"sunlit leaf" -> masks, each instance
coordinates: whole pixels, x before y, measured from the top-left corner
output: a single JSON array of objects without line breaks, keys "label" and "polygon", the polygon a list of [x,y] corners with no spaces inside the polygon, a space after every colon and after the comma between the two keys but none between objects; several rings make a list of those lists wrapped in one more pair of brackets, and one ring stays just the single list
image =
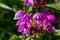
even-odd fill
[{"label": "sunlit leaf", "polygon": [[29,10],[30,13],[32,11],[32,7],[30,7]]},{"label": "sunlit leaf", "polygon": [[55,30],[56,33],[55,34],[56,36],[60,36],[60,30]]},{"label": "sunlit leaf", "polygon": [[38,33],[36,33],[36,38],[40,38],[40,34]]},{"label": "sunlit leaf", "polygon": [[34,40],[32,37],[31,40]]},{"label": "sunlit leaf", "polygon": [[25,38],[27,36],[21,35],[19,35],[19,38]]},{"label": "sunlit leaf", "polygon": [[0,3],[0,7],[7,9],[8,9],[12,10],[12,8],[2,3]]},{"label": "sunlit leaf", "polygon": [[21,0],[19,1],[23,1],[25,0]]},{"label": "sunlit leaf", "polygon": [[60,0],[54,0],[55,2],[59,2]]},{"label": "sunlit leaf", "polygon": [[26,40],[30,40],[32,38],[30,36],[26,38]]},{"label": "sunlit leaf", "polygon": [[58,10],[60,10],[60,1],[52,4],[47,4],[46,6],[54,8]]},{"label": "sunlit leaf", "polygon": [[7,4],[0,3],[0,7],[7,9],[12,10],[15,12],[16,12],[16,9],[14,8],[12,8],[6,5]]},{"label": "sunlit leaf", "polygon": [[8,39],[11,40],[18,40],[20,38],[16,35],[10,35],[12,36]]}]

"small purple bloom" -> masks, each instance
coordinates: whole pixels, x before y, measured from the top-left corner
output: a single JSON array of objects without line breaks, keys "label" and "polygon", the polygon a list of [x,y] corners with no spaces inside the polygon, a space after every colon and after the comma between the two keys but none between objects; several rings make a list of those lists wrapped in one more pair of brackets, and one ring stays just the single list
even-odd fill
[{"label": "small purple bloom", "polygon": [[31,3],[32,7],[34,4],[34,0],[25,0],[24,4],[25,6],[29,6]]},{"label": "small purple bloom", "polygon": [[44,8],[43,11],[43,15],[46,16],[53,13],[51,13],[51,11],[50,13],[48,8]]},{"label": "small purple bloom", "polygon": [[29,30],[24,28],[24,31],[22,32],[23,36],[25,33],[26,35],[28,31]]},{"label": "small purple bloom", "polygon": [[54,23],[57,23],[57,20],[55,16],[53,15],[47,15],[47,19]]},{"label": "small purple bloom", "polygon": [[23,20],[26,22],[30,22],[30,16],[27,14],[26,13],[23,17]]},{"label": "small purple bloom", "polygon": [[[26,31],[30,30],[31,25],[24,22],[21,22],[18,28],[18,32],[23,32],[26,28],[27,30]],[[24,33],[25,33],[25,32],[24,31]]]},{"label": "small purple bloom", "polygon": [[28,29],[32,28],[32,26],[30,22],[28,23],[27,24]]},{"label": "small purple bloom", "polygon": [[18,20],[16,24],[16,26],[19,26],[22,21],[23,23],[23,20]]},{"label": "small purple bloom", "polygon": [[43,12],[43,16],[51,22],[53,23],[57,23],[57,19],[52,12],[50,12],[48,8],[44,8]]},{"label": "small purple bloom", "polygon": [[51,22],[50,21],[46,19],[46,20],[43,21],[43,24],[44,28],[42,29],[46,30],[47,26],[51,24]]},{"label": "small purple bloom", "polygon": [[30,4],[33,5],[34,5],[34,0],[29,0]]},{"label": "small purple bloom", "polygon": [[18,32],[22,32],[23,31],[25,26],[26,26],[24,22],[21,22],[18,28]]},{"label": "small purple bloom", "polygon": [[[49,26],[54,22],[55,22],[56,18],[53,14],[49,13],[48,10],[45,10],[44,12],[46,11],[46,13],[43,13],[42,14],[38,12],[37,13],[33,15],[33,20],[35,20],[37,24],[38,27],[37,27],[40,32],[44,31],[42,30],[46,31],[47,27]],[[43,14],[48,14],[46,15]],[[51,27],[49,27],[49,28],[50,28]],[[53,31],[53,30],[52,29],[52,31]]]},{"label": "small purple bloom", "polygon": [[44,0],[36,0],[36,4],[39,4],[40,5],[44,3]]},{"label": "small purple bloom", "polygon": [[14,19],[21,19],[25,14],[26,13],[22,10],[21,10],[17,11],[17,13],[15,15]]},{"label": "small purple bloom", "polygon": [[38,25],[37,29],[39,32],[43,32],[43,28],[40,27],[42,26]]},{"label": "small purple bloom", "polygon": [[39,4],[40,4],[40,0],[36,0],[36,3]]},{"label": "small purple bloom", "polygon": [[53,26],[48,26],[47,31],[49,33],[53,32],[55,29],[55,27]]},{"label": "small purple bloom", "polygon": [[38,20],[39,22],[42,18],[41,13],[37,12],[35,15],[34,13],[33,20]]},{"label": "small purple bloom", "polygon": [[29,0],[25,0],[24,4],[25,6],[29,6]]},{"label": "small purple bloom", "polygon": [[44,0],[25,0],[24,3],[25,6],[29,6],[30,5],[35,8],[38,6],[43,4],[44,2]]}]

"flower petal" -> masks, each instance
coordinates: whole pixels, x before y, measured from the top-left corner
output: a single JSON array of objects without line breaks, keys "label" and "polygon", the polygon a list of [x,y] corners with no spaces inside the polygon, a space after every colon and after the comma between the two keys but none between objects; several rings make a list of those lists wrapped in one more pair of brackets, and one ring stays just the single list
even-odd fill
[{"label": "flower petal", "polygon": [[54,23],[57,23],[57,20],[55,16],[53,15],[47,15],[48,20],[49,20]]},{"label": "flower petal", "polygon": [[54,31],[55,29],[55,27],[54,26],[50,26],[47,28],[47,32],[50,33]]},{"label": "flower petal", "polygon": [[22,32],[23,31],[25,26],[25,22],[21,22],[19,27],[18,28],[18,32]]},{"label": "flower petal", "polygon": [[16,26],[20,26],[20,23],[25,21],[21,20],[18,20],[16,24]]},{"label": "flower petal", "polygon": [[36,3],[39,4],[43,4],[44,0],[36,0]]},{"label": "flower petal", "polygon": [[33,7],[34,4],[34,0],[29,0],[30,4],[32,4]]},{"label": "flower petal", "polygon": [[14,19],[21,19],[25,14],[26,13],[22,10],[21,10],[17,11],[17,13],[15,15]]},{"label": "flower petal", "polygon": [[50,21],[48,20],[44,20],[43,23],[45,29],[48,25],[50,25]]},{"label": "flower petal", "polygon": [[38,11],[35,15],[34,13],[33,20],[39,20],[40,21],[42,17],[40,13]]},{"label": "flower petal", "polygon": [[26,14],[26,15],[23,16],[23,20],[26,22],[30,22],[30,16]]},{"label": "flower petal", "polygon": [[29,6],[29,0],[25,0],[24,4],[25,6]]},{"label": "flower petal", "polygon": [[43,32],[43,31],[42,27],[41,29],[39,25],[38,28],[37,28],[39,32]]}]

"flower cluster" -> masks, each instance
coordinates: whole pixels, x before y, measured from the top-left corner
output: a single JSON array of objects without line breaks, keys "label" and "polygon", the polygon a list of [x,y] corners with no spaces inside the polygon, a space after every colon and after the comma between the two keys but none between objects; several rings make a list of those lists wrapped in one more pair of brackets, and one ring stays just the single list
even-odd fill
[{"label": "flower cluster", "polygon": [[37,6],[41,6],[44,2],[44,0],[25,0],[24,5],[27,6],[31,5],[32,7],[36,8]]},{"label": "flower cluster", "polygon": [[53,32],[55,29],[53,25],[51,24],[53,23],[57,23],[56,17],[52,14],[54,13],[48,12],[50,11],[45,8],[42,13],[38,12],[37,11],[34,15],[31,13],[29,14],[24,12],[23,10],[19,10],[15,15],[14,19],[18,19],[17,24],[16,22],[16,26],[18,26],[18,32],[23,32],[21,33],[28,36],[29,35],[35,34],[36,31],[41,32],[45,32],[45,31],[49,33]]},{"label": "flower cluster", "polygon": [[[57,23],[57,19],[56,18],[52,12],[50,12],[48,8],[44,8],[42,12],[37,11],[34,15],[32,12],[28,13],[24,12],[26,11],[21,10],[17,11],[15,15],[14,20],[18,19],[16,20],[18,20],[16,24],[17,27],[18,25],[18,32],[22,32],[23,35],[30,36],[36,34],[38,32],[39,33],[46,32],[50,33],[54,31],[55,29],[55,27],[51,24],[56,23]],[[25,0],[24,5],[27,6],[32,5],[33,8],[36,4],[38,6],[43,4],[44,0]]]}]

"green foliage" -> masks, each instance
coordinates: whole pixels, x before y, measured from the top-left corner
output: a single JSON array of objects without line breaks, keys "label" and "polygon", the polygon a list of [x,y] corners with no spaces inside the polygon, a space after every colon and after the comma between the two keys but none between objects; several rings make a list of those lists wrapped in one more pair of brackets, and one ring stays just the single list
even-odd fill
[{"label": "green foliage", "polygon": [[8,39],[11,40],[19,40],[19,37],[15,35],[13,35]]},{"label": "green foliage", "polygon": [[54,34],[57,36],[60,36],[60,32],[58,32]]},{"label": "green foliage", "polygon": [[46,6],[54,8],[58,10],[60,10],[60,1],[52,4],[47,4]]}]

